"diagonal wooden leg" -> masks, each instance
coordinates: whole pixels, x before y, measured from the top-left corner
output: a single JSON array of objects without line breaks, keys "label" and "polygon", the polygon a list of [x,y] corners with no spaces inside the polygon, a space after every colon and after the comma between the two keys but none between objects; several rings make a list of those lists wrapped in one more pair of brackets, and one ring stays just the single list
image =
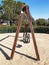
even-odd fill
[{"label": "diagonal wooden leg", "polygon": [[40,59],[37,47],[35,38],[34,34],[34,30],[32,25],[32,21],[30,20],[29,19],[29,23],[32,36],[34,45],[35,50],[36,54],[37,60],[41,60]]},{"label": "diagonal wooden leg", "polygon": [[23,17],[23,13],[21,13],[20,16],[18,23],[18,25],[15,37],[13,46],[10,59],[13,59],[14,54],[17,42],[18,36],[21,26]]},{"label": "diagonal wooden leg", "polygon": [[37,47],[35,38],[34,33],[34,31],[32,23],[32,19],[30,14],[29,9],[26,9],[27,14],[27,18],[29,22],[31,32],[33,40],[35,51],[37,59],[37,60],[41,60],[40,59]]}]

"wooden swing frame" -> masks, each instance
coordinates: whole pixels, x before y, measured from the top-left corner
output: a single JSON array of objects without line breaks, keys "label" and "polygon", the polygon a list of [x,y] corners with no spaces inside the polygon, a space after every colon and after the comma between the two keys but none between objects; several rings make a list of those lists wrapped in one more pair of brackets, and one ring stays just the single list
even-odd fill
[{"label": "wooden swing frame", "polygon": [[34,31],[32,23],[32,19],[29,11],[29,7],[26,5],[25,4],[22,8],[19,19],[18,23],[18,27],[17,28],[15,37],[13,46],[10,59],[13,59],[16,46],[18,37],[18,33],[19,34],[22,23],[23,18],[24,14],[25,11],[27,17],[30,28],[31,32],[34,45],[36,55],[37,59],[37,60],[41,60],[40,59],[37,47],[35,38]]}]

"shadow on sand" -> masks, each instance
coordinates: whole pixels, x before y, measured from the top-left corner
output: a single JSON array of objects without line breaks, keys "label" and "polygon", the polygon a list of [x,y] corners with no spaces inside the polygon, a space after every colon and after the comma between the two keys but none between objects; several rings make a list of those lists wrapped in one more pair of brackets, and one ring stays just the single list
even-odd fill
[{"label": "shadow on sand", "polygon": [[0,50],[7,60],[10,60],[10,58],[5,51],[1,48],[0,49]]},{"label": "shadow on sand", "polygon": [[0,40],[1,41],[2,41],[9,37],[9,35]]},{"label": "shadow on sand", "polygon": [[[21,55],[22,55],[30,59],[37,61],[37,59],[30,56],[17,51],[14,52]],[[10,58],[4,50],[0,48],[0,50],[7,60],[10,60]],[[12,51],[12,49],[8,47],[1,44],[0,45],[1,46],[8,49]]]}]

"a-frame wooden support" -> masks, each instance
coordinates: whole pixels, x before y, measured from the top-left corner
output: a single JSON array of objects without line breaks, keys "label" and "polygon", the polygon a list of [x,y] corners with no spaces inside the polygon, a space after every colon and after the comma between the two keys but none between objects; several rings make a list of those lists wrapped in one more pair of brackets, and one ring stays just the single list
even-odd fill
[{"label": "a-frame wooden support", "polygon": [[34,45],[36,55],[37,59],[37,60],[41,60],[40,59],[37,47],[35,38],[34,33],[33,25],[32,24],[32,20],[29,10],[28,6],[25,5],[22,10],[20,14],[20,19],[19,17],[18,25],[15,37],[13,46],[10,59],[13,59],[14,54],[17,42],[19,31],[20,33],[20,29],[21,27],[22,21],[24,14],[23,12],[25,11],[29,24],[31,32]]}]

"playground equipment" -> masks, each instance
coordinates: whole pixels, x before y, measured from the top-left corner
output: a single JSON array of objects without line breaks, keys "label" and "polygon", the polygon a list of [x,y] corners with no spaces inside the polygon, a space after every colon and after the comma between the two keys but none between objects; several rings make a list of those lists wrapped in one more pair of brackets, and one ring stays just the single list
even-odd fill
[{"label": "playground equipment", "polygon": [[[30,14],[28,5],[23,5],[22,8],[20,15],[19,22],[18,20],[18,25],[15,37],[13,46],[10,59],[13,59],[16,46],[18,37],[18,35],[20,31],[21,26],[23,17],[24,17],[24,12],[26,14],[28,23],[29,23],[30,28],[31,32],[34,45],[36,55],[37,59],[37,60],[41,60],[40,59],[37,47],[35,38],[34,33],[33,27],[32,24],[32,18]],[[24,39],[22,39],[26,41],[26,38],[29,39],[29,43],[30,41],[29,37],[30,39],[30,35],[28,33],[27,35],[26,29],[27,25],[25,25],[23,36]],[[25,33],[26,31],[26,35]]]}]

